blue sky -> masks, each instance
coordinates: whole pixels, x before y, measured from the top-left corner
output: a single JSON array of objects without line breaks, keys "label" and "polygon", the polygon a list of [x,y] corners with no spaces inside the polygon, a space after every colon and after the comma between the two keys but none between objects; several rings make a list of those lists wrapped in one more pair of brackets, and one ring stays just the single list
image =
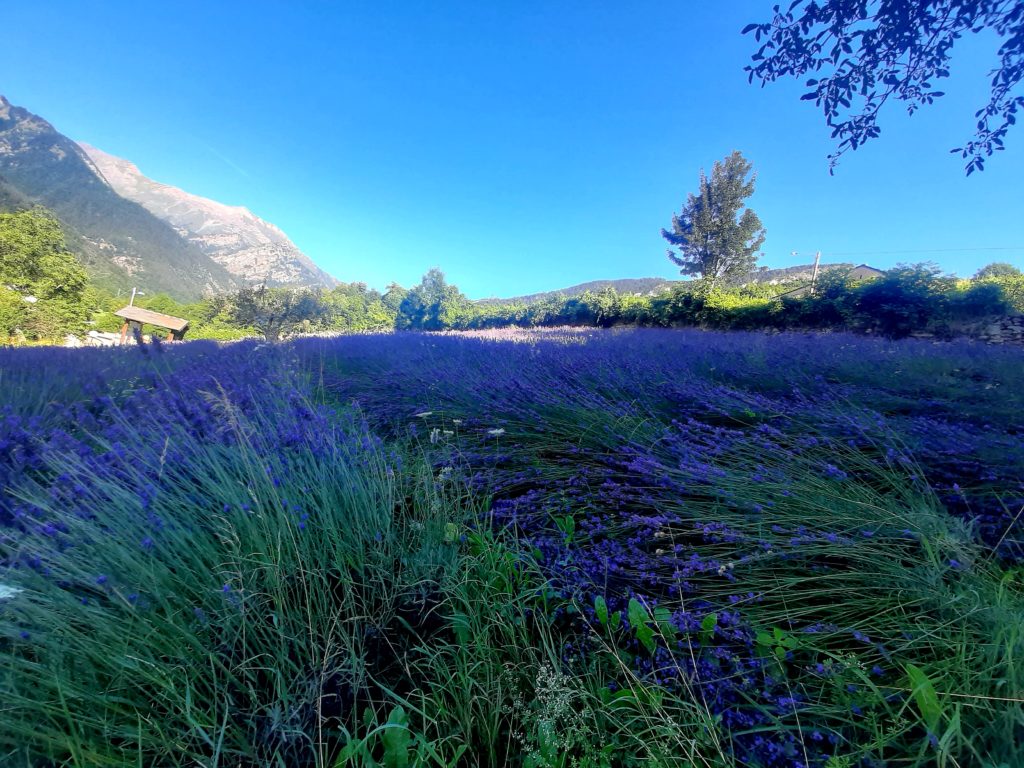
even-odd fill
[{"label": "blue sky", "polygon": [[846,157],[833,178],[828,173],[829,134],[813,103],[799,102],[800,84],[748,85],[743,69],[755,45],[738,30],[770,15],[772,0],[725,2],[359,2],[51,2],[5,7],[0,63],[0,93],[51,121],[61,132],[134,162],[150,177],[229,204],[243,205],[281,227],[319,265],[344,281],[361,280],[380,289],[393,280],[409,286],[434,265],[473,298],[529,293],[607,277],[676,276],[659,233],[697,183],[699,170],[738,148],[754,163],[760,177],[752,204],[768,230],[762,263],[774,267],[808,262],[819,248],[825,260],[865,262],[884,267],[903,261],[931,260],[964,276],[993,259],[1024,265],[1024,131],[1018,129],[985,172],[965,179],[960,158],[947,152],[970,137],[974,111],[984,103],[996,48],[984,37],[961,41],[943,100],[911,118],[896,105],[883,117],[883,137]]}]

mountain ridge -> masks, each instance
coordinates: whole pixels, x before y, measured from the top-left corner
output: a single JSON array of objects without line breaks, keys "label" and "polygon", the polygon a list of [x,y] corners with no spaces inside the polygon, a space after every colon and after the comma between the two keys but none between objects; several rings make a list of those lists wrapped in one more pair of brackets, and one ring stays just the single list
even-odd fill
[{"label": "mountain ridge", "polygon": [[234,206],[187,192],[178,187],[149,178],[131,161],[110,154],[84,142],[77,143],[91,160],[100,176],[121,196],[141,205],[158,218],[168,223],[184,238],[198,247],[233,275],[244,281],[265,283],[269,285],[319,285],[330,287],[337,284],[337,280],[316,266],[314,262],[298,249],[279,227],[255,215],[246,206]]},{"label": "mountain ridge", "polygon": [[143,283],[152,291],[164,291],[184,299],[197,298],[205,294],[230,290],[238,286],[239,282],[197,248],[181,238],[175,230],[155,217],[141,206],[118,195],[97,173],[94,165],[77,144],[56,130],[49,122],[0,96],[0,176],[25,199],[50,209],[65,227],[69,242],[91,274],[111,287],[124,288]]},{"label": "mountain ridge", "polygon": [[[48,121],[0,95],[0,210],[14,210],[40,204],[54,213],[63,226],[68,244],[98,284],[117,290],[138,286],[151,293],[164,292],[177,299],[188,301],[212,294],[229,292],[254,281],[277,285],[337,285],[336,279],[319,269],[276,226],[257,217],[242,206],[228,206],[146,178],[134,164],[91,148],[92,154],[59,131]],[[110,173],[124,190],[133,185],[149,194],[135,194],[160,212],[159,216],[141,202],[121,194],[106,174]],[[171,212],[153,201],[161,195],[170,195],[180,206]],[[114,161],[121,164],[120,177],[113,171]]]}]

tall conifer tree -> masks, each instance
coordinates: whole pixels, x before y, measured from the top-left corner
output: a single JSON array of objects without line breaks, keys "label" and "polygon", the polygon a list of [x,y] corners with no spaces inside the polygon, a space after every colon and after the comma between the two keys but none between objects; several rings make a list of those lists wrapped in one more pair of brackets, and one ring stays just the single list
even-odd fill
[{"label": "tall conifer tree", "polygon": [[758,250],[765,240],[765,231],[756,213],[745,207],[745,201],[753,194],[756,177],[749,162],[736,150],[723,160],[714,164],[710,178],[701,171],[698,194],[690,194],[681,212],[673,216],[671,231],[663,229],[662,236],[679,251],[668,250],[668,257],[680,267],[681,274],[701,277],[709,287],[750,274],[756,265]]}]

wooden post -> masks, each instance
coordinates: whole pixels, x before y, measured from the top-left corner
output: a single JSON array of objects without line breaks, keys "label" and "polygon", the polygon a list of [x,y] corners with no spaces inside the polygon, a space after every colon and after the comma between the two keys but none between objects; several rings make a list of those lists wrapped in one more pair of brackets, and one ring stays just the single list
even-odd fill
[{"label": "wooden post", "polygon": [[128,321],[125,321],[121,328],[120,335],[120,339],[119,344],[124,346],[126,339],[129,326]]},{"label": "wooden post", "polygon": [[815,293],[817,276],[818,276],[820,258],[822,253],[818,250],[815,255],[815,259],[812,274],[810,292],[812,295]]}]

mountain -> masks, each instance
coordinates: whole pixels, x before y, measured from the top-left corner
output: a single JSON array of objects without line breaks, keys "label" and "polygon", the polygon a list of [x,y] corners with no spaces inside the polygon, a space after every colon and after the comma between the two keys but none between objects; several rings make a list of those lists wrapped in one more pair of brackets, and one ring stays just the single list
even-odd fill
[{"label": "mountain", "polygon": [[178,300],[191,301],[204,295],[234,290],[248,283],[265,281],[277,285],[334,285],[336,281],[318,269],[279,229],[241,208],[232,208],[149,180],[131,163],[82,146],[57,131],[49,122],[0,96],[0,212],[39,203],[54,212],[64,227],[69,248],[77,254],[95,281],[109,288],[125,289],[136,285],[149,293],[166,292]]},{"label": "mountain", "polygon": [[244,207],[232,207],[149,179],[130,161],[115,157],[80,141],[79,145],[111,188],[123,197],[140,205],[159,219],[169,224],[186,240],[197,247],[239,280],[270,285],[317,285],[332,287],[338,283],[335,279],[321,270],[289,240],[285,233],[272,224],[256,216]]},{"label": "mountain", "polygon": [[194,299],[206,293],[230,290],[240,282],[194,245],[183,239],[171,226],[154,216],[143,207],[120,196],[102,178],[85,152],[46,121],[0,96],[0,177],[23,198],[51,209],[66,228],[69,244],[98,281],[112,287],[125,288],[135,284],[153,292],[163,291],[182,299]]}]

